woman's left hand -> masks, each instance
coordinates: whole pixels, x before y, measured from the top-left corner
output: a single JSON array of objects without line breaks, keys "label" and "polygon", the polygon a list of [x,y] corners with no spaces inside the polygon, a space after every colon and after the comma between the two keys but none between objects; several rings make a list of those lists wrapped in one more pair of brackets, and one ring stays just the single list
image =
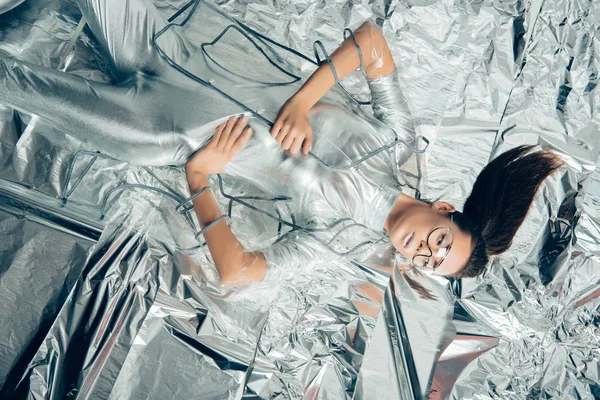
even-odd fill
[{"label": "woman's left hand", "polygon": [[308,116],[309,106],[297,96],[292,96],[284,105],[280,111],[270,132],[272,137],[280,144],[285,151],[291,154],[298,154],[302,149],[302,153],[306,156],[311,148],[313,140],[311,127]]},{"label": "woman's left hand", "polygon": [[220,125],[216,128],[215,133],[207,145],[196,151],[186,162],[185,167],[186,174],[189,180],[196,176],[205,177],[211,174],[223,173],[225,165],[236,155],[242,150],[252,135],[252,128],[247,126],[247,117],[238,118],[237,116],[233,116],[226,122]]}]

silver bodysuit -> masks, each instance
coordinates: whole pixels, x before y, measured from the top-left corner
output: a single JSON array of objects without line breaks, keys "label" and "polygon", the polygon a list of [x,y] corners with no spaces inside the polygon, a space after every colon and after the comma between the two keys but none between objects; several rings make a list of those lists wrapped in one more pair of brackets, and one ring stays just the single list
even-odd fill
[{"label": "silver bodysuit", "polygon": [[[400,190],[391,173],[398,167],[397,153],[385,151],[348,169],[343,167],[400,137],[407,142],[414,141],[414,128],[395,73],[370,82],[373,113],[366,113],[339,90],[332,90],[313,110],[310,117],[315,139],[311,157],[286,156],[269,134],[270,125],[285,100],[294,93],[309,74],[298,57],[274,54],[292,74],[275,67],[248,45],[248,41],[235,32],[227,33],[222,41],[207,47],[203,45],[223,32],[229,22],[211,8],[195,12],[205,21],[191,20],[171,28],[149,0],[76,0],[95,36],[111,57],[119,84],[113,85],[95,82],[0,55],[0,103],[24,112],[39,115],[67,133],[81,139],[91,151],[99,151],[112,157],[138,165],[180,165],[212,136],[215,127],[232,114],[246,113],[255,133],[248,146],[225,167],[228,174],[251,183],[257,192],[274,196],[289,196],[284,212],[306,230],[291,232],[271,247],[263,249],[270,271],[291,269],[294,265],[346,254],[356,244],[381,234],[384,222]],[[349,224],[360,224],[337,235],[341,228]],[[324,228],[341,219],[335,230]],[[303,78],[290,81],[290,75]],[[351,240],[340,240],[350,234]]]}]

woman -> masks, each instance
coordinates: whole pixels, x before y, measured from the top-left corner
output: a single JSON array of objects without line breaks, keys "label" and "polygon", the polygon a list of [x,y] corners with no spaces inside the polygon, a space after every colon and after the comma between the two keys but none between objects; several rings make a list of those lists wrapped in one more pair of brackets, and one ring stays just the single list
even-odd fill
[{"label": "woman", "polygon": [[[476,276],[484,271],[490,256],[500,254],[508,249],[517,230],[523,221],[541,182],[561,165],[559,157],[548,151],[530,152],[534,146],[522,146],[502,154],[485,167],[478,177],[462,213],[449,203],[441,201],[429,204],[400,193],[392,202],[380,202],[387,214],[383,227],[389,235],[394,249],[419,268],[433,271],[438,274],[459,278]],[[347,39],[331,56],[333,67],[324,63],[283,107],[270,133],[283,148],[293,154],[301,150],[306,155],[313,141],[308,112],[335,83],[336,78],[342,79],[349,73],[362,66],[370,87],[376,116],[395,127],[407,127],[408,111],[401,95],[394,62],[384,36],[375,24],[367,22],[358,29],[354,39]],[[317,257],[318,252],[292,243],[282,250],[267,249],[260,252],[245,251],[226,223],[220,223],[206,231],[204,235],[223,283],[236,284],[260,281],[272,270]],[[245,118],[232,118],[219,126],[210,142],[186,162],[186,174],[192,194],[208,186],[208,175],[222,172],[226,164],[243,149],[252,134]],[[194,199],[194,207],[202,227],[209,226],[221,215],[221,211],[211,192],[207,191]],[[349,213],[354,220],[361,219],[355,209]],[[286,258],[295,258],[295,262],[285,262]],[[378,215],[379,209],[370,212]]]},{"label": "woman", "polygon": [[[204,235],[222,282],[228,284],[241,284],[259,281],[300,264],[336,256],[314,236],[321,234],[331,241],[338,236],[323,227],[346,217],[376,233],[384,228],[396,250],[419,267],[447,276],[473,276],[482,272],[490,256],[506,250],[525,216],[540,182],[560,165],[560,160],[548,151],[529,153],[530,147],[517,148],[500,156],[482,171],[461,214],[447,202],[425,203],[401,193],[386,173],[391,162],[388,156],[373,158],[358,169],[331,171],[309,159],[293,156],[301,151],[306,156],[315,142],[315,151],[320,151],[317,141],[330,132],[350,132],[358,126],[367,129],[365,122],[344,115],[342,126],[340,114],[314,105],[336,82],[361,66],[371,89],[375,116],[393,128],[406,143],[415,137],[406,105],[401,94],[395,66],[384,37],[374,24],[366,23],[331,56],[332,65],[322,64],[283,108],[269,133],[281,149],[273,149],[264,137],[265,127],[257,121],[250,121],[258,138],[250,139],[253,133],[244,118],[232,118],[212,132],[209,122],[240,111],[236,105],[204,87],[190,87],[189,82],[183,84],[153,48],[153,35],[166,23],[149,0],[77,0],[94,35],[111,56],[119,85],[106,85],[6,58],[0,58],[0,103],[46,118],[73,135],[86,141],[91,150],[100,150],[114,157],[137,164],[158,165],[181,163],[212,135],[211,139],[185,163],[190,192],[195,193],[208,186],[208,176],[226,170],[263,188],[287,195],[293,199],[291,206],[297,225],[304,227],[267,249],[252,252],[243,247],[225,222],[219,219],[222,213],[211,191],[203,191],[192,200],[202,228],[211,226]],[[360,138],[340,136],[346,154],[362,154],[370,147]],[[170,51],[186,51],[185,39],[169,31],[166,37]],[[313,138],[311,122],[321,135]],[[281,157],[282,149],[293,157]]]}]

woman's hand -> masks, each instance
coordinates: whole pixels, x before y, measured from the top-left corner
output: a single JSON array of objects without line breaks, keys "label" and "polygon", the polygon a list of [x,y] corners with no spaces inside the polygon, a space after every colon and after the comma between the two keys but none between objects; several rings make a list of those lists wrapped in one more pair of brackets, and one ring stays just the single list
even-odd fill
[{"label": "woman's hand", "polygon": [[203,147],[195,152],[187,161],[185,165],[186,176],[191,183],[192,179],[205,177],[211,174],[224,173],[224,166],[237,154],[242,150],[252,135],[252,128],[247,126],[247,117],[238,118],[237,116],[233,116],[226,122],[217,127],[214,135],[209,142]]},{"label": "woman's hand", "polygon": [[312,130],[308,117],[308,112],[310,106],[296,96],[292,96],[284,105],[280,111],[271,132],[271,136],[281,145],[283,149],[291,154],[297,154],[302,148],[302,153],[306,156],[313,145]]}]

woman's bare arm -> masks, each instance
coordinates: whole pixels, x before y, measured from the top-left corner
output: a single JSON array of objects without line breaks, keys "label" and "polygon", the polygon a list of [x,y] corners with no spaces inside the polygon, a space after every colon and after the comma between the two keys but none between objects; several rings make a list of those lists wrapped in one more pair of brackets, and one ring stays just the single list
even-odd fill
[{"label": "woman's bare arm", "polygon": [[[301,148],[306,156],[312,145],[312,130],[308,118],[308,110],[318,102],[331,88],[335,83],[335,78],[328,63],[323,63],[310,77],[298,91],[285,103],[280,112],[270,133],[284,149],[295,155]],[[372,79],[392,73],[396,68],[385,38],[381,31],[374,23],[367,21],[360,26],[354,33],[355,38],[363,54],[366,77]],[[330,57],[340,80],[360,67],[360,57],[353,40],[350,36]]]},{"label": "woman's bare arm", "polygon": [[[262,253],[246,251],[236,238],[225,220],[221,220],[205,232],[204,236],[216,267],[222,283],[230,285],[237,285],[257,282],[263,279],[266,273],[266,262]],[[195,153],[186,163],[186,176],[191,193],[196,193],[204,187],[209,186],[208,174],[223,173],[223,167],[245,146],[253,131],[246,126],[247,119],[232,117],[226,123],[219,126],[210,142],[204,147]],[[221,216],[222,212],[211,190],[206,190],[192,201],[201,227],[205,228]]]},{"label": "woman's bare arm", "polygon": [[[396,69],[393,59],[385,38],[379,27],[372,22],[367,21],[358,28],[354,35],[357,43],[362,50],[367,78],[372,79],[390,74]],[[333,73],[328,63],[323,63],[310,77],[294,96],[310,108],[330,90],[335,83]],[[360,57],[353,40],[349,37],[330,56],[340,80],[360,67]]]}]

